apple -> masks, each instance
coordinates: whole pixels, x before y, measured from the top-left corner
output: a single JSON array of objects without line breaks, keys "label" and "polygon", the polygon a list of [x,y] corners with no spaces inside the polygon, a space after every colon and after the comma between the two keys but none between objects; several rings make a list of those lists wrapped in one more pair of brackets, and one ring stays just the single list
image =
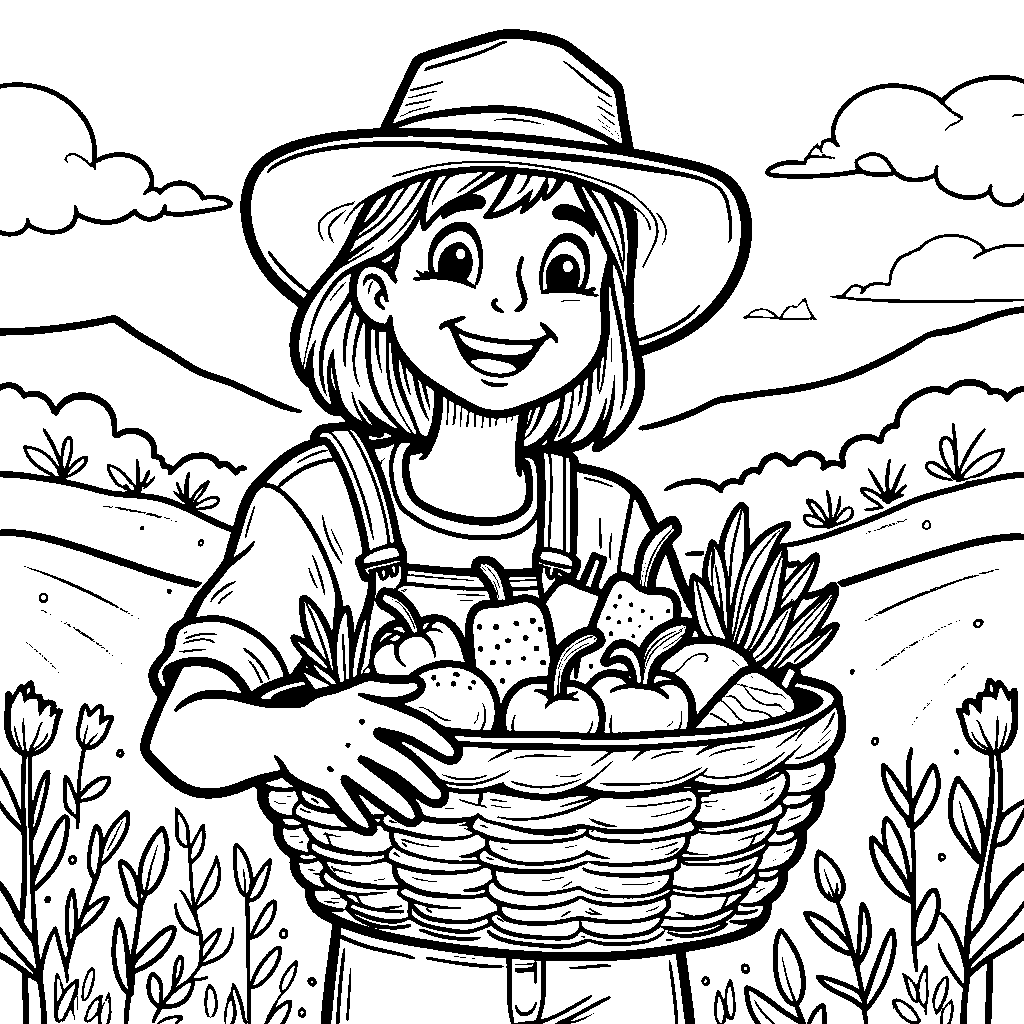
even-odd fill
[{"label": "apple", "polygon": [[628,641],[617,641],[604,653],[602,660],[609,668],[592,679],[591,690],[604,704],[606,732],[614,733],[637,733],[676,732],[685,730],[694,717],[693,697],[688,687],[676,676],[658,670],[669,654],[684,642],[689,628],[689,623],[670,623],[663,626],[648,637],[640,647]]},{"label": "apple", "polygon": [[510,732],[531,733],[550,733],[584,735],[601,732],[605,713],[599,699],[586,689],[568,681],[573,666],[584,654],[603,644],[603,637],[596,630],[584,629],[570,634],[557,648],[554,668],[550,676],[528,679],[515,686],[506,696],[503,709],[506,727]]}]

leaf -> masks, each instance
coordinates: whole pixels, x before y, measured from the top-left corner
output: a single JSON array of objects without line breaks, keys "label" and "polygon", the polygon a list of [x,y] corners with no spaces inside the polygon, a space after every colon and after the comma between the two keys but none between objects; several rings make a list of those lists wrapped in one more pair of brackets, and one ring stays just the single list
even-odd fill
[{"label": "leaf", "polygon": [[894,929],[889,929],[884,938],[877,955],[866,985],[867,1010],[871,1008],[880,996],[892,972],[896,951],[896,934]]},{"label": "leaf", "polygon": [[189,899],[188,895],[179,889],[184,900],[183,904],[188,911],[192,919],[191,922],[185,920],[182,914],[178,903],[174,903],[174,913],[177,921],[182,930],[194,936],[200,935],[200,926],[198,917]]},{"label": "leaf", "polygon": [[169,854],[169,837],[165,828],[161,826],[151,837],[144,850],[139,863],[138,873],[140,888],[143,894],[147,896],[152,894],[159,886],[167,869]]},{"label": "leaf", "polygon": [[90,781],[83,790],[80,797],[82,802],[88,802],[93,801],[101,797],[107,790],[112,782],[110,776],[100,776]]},{"label": "leaf", "polygon": [[83,978],[81,986],[81,996],[83,1000],[88,1000],[92,992],[96,975],[95,968],[90,967],[86,972]]},{"label": "leaf", "polygon": [[133,908],[138,908],[141,897],[139,880],[134,870],[127,861],[121,860],[118,865],[123,888],[126,900]]},{"label": "leaf", "polygon": [[223,935],[223,928],[216,928],[209,935],[205,936],[202,943],[201,954],[204,966],[211,965],[223,959],[230,951],[233,945],[234,933],[233,929],[223,950],[216,950]]},{"label": "leaf", "polygon": [[21,813],[19,801],[10,782],[5,773],[0,770],[0,811],[15,828],[21,829]]},{"label": "leaf", "polygon": [[332,654],[331,629],[322,611],[309,597],[303,595],[300,599],[300,622],[303,632],[303,638],[310,647],[318,664],[329,672],[334,668],[332,664]]},{"label": "leaf", "polygon": [[0,958],[25,973],[31,975],[36,971],[36,954],[32,937],[24,927],[21,916],[16,907],[9,891],[4,884],[0,881]]},{"label": "leaf", "polygon": [[856,947],[857,959],[862,962],[866,957],[870,947],[872,930],[870,911],[865,903],[861,902],[859,908]]},{"label": "leaf", "polygon": [[65,904],[65,937],[70,948],[72,942],[72,938],[76,933],[78,929],[79,913],[76,890],[72,887],[68,892]]},{"label": "leaf", "polygon": [[918,995],[920,1004],[926,1011],[929,993],[928,970],[927,964],[921,971],[917,984]]},{"label": "leaf", "polygon": [[154,964],[162,958],[173,943],[177,932],[175,926],[169,925],[159,930],[138,952],[136,958],[136,971],[143,971]]},{"label": "leaf", "polygon": [[984,825],[979,806],[973,795],[961,778],[957,776],[949,793],[949,808],[948,813],[949,823],[960,844],[976,863],[980,863],[983,843]]},{"label": "leaf", "polygon": [[202,855],[205,849],[206,837],[205,825],[201,824],[192,840],[192,845],[189,856],[190,863],[196,863]]},{"label": "leaf", "polygon": [[91,833],[88,847],[87,864],[88,872],[91,878],[95,880],[100,872],[104,862],[102,858],[103,848],[103,834],[98,825],[94,825]]},{"label": "leaf", "polygon": [[184,973],[184,957],[180,955],[175,957],[173,964],[171,977],[172,985],[177,987]]},{"label": "leaf", "polygon": [[70,822],[67,815],[62,815],[53,825],[42,847],[36,860],[36,887],[40,887],[50,878],[62,861],[66,850],[69,836]]},{"label": "leaf", "polygon": [[930,936],[937,925],[941,904],[938,889],[932,888],[927,891],[916,910],[914,921],[915,944],[922,945]]},{"label": "leaf", "polygon": [[938,1013],[945,1002],[948,994],[949,984],[948,978],[943,977],[935,987],[932,997],[932,1006],[934,1011]]},{"label": "leaf", "polygon": [[773,1000],[765,994],[754,988],[747,986],[745,990],[745,999],[748,1011],[755,1024],[796,1024],[798,1018]]},{"label": "leaf", "polygon": [[869,852],[876,871],[882,881],[893,894],[905,902],[909,902],[908,880],[895,862],[888,850],[879,841],[876,837],[872,836],[869,841]]},{"label": "leaf", "polygon": [[207,1018],[211,1018],[216,1015],[218,1008],[218,999],[216,991],[212,985],[208,984],[205,990],[203,1004],[204,1002],[204,1011]]},{"label": "leaf", "polygon": [[910,1024],[920,1024],[921,1018],[917,1010],[912,1005],[901,999],[896,998],[892,1001],[893,1008],[900,1018]]},{"label": "leaf", "polygon": [[728,638],[726,631],[713,600],[706,590],[702,581],[695,574],[691,579],[691,591],[697,623],[701,635],[712,638],[724,640]]},{"label": "leaf", "polygon": [[79,983],[77,979],[73,979],[66,987],[62,987],[62,990],[57,1000],[54,1015],[58,1022],[62,1022],[68,1017],[71,1012],[78,995]]},{"label": "leaf", "polygon": [[255,940],[264,934],[272,925],[277,913],[277,903],[274,899],[266,903],[256,920],[252,926],[250,934],[250,939]]},{"label": "leaf", "polygon": [[94,901],[85,907],[79,921],[79,929],[80,933],[86,931],[102,914],[109,902],[109,897],[105,896]]},{"label": "leaf", "polygon": [[824,975],[818,975],[817,980],[826,990],[860,1008],[862,1007],[861,997],[857,989],[852,985],[839,979],[832,978]]},{"label": "leaf", "polygon": [[77,818],[78,811],[75,792],[72,781],[69,776],[65,776],[63,782],[63,803],[65,809],[70,816]]},{"label": "leaf", "polygon": [[233,848],[233,870],[236,889],[243,898],[248,898],[252,883],[252,868],[247,854],[240,845],[235,844]]},{"label": "leaf", "polygon": [[777,988],[787,1003],[795,1007],[800,1004],[806,991],[806,978],[803,963],[799,952],[785,931],[781,929],[777,932],[774,948],[774,971]]},{"label": "leaf", "polygon": [[970,948],[971,955],[970,967],[972,974],[984,963],[994,959],[1017,944],[1024,936],[1024,864],[1021,864],[1009,875],[995,891],[983,917],[971,937]]},{"label": "leaf", "polygon": [[252,886],[249,898],[254,901],[259,900],[264,893],[269,882],[272,865],[272,861],[269,858],[261,867],[253,879]]},{"label": "leaf", "polygon": [[827,1024],[827,1013],[825,1004],[819,1004],[814,1010],[811,1016],[808,1020],[807,1024]]},{"label": "leaf", "polygon": [[914,826],[920,825],[927,819],[934,807],[940,795],[941,781],[937,766],[933,763],[927,771],[913,799],[914,809]]},{"label": "leaf", "polygon": [[847,946],[844,934],[833,924],[819,914],[807,911],[804,915],[807,924],[824,943],[834,950],[849,957],[850,951]]},{"label": "leaf", "polygon": [[[298,965],[298,961],[293,961],[283,973],[279,981],[279,992],[283,995],[289,990],[294,982],[297,973]],[[726,994],[728,999],[731,991],[733,1009],[730,1016],[734,1015],[735,1009],[735,990],[727,985]]]},{"label": "leaf", "polygon": [[952,1024],[954,1009],[953,1002],[951,1001],[944,1005],[940,1013],[940,1024]]},{"label": "leaf", "polygon": [[292,1003],[289,999],[276,1005],[266,1020],[266,1024],[285,1024],[289,1019],[292,1007]]},{"label": "leaf", "polygon": [[[69,971],[69,958],[64,948],[63,942],[58,929],[54,926],[48,935],[43,947],[42,960],[44,967],[50,962],[51,956],[51,947],[55,947],[57,955],[59,959],[65,976],[67,976]],[[0,959],[6,960],[6,957],[0,956]]]},{"label": "leaf", "polygon": [[842,872],[837,864],[824,851],[818,850],[815,856],[814,867],[816,881],[819,891],[824,898],[830,902],[837,903],[841,901],[846,891],[846,883]]},{"label": "leaf", "polygon": [[963,479],[977,478],[990,472],[1001,462],[1005,452],[1004,447],[986,453],[964,466],[962,470]]},{"label": "leaf", "polygon": [[130,825],[130,813],[126,810],[113,822],[103,837],[102,852],[102,864],[109,863],[117,853],[126,838]]},{"label": "leaf", "polygon": [[147,994],[154,1007],[162,1008],[164,993],[164,988],[163,983],[159,976],[154,972],[149,975],[147,982]]},{"label": "leaf", "polygon": [[201,908],[213,899],[219,889],[221,882],[221,869],[219,857],[215,857],[204,881],[201,886],[197,895],[197,906]]},{"label": "leaf", "polygon": [[282,957],[282,947],[276,945],[264,956],[252,974],[251,985],[253,989],[259,988],[269,980],[279,965]]},{"label": "leaf", "polygon": [[42,772],[32,799],[33,814],[32,831],[38,830],[40,824],[44,813],[49,791],[50,783],[50,770]]},{"label": "leaf", "polygon": [[[938,951],[943,963],[957,984],[962,986],[964,969],[963,965],[964,957],[964,951],[962,940],[946,914],[940,911],[940,920],[945,926],[946,934],[948,938],[944,948],[942,940],[937,942]],[[956,960],[958,966],[954,966],[946,954],[946,950],[951,945],[956,951]]]},{"label": "leaf", "polygon": [[58,475],[57,467],[52,458],[49,454],[34,446],[24,445],[23,452],[28,460],[34,467],[47,476],[54,476]]},{"label": "leaf", "polygon": [[997,834],[997,846],[1006,846],[1014,837],[1024,819],[1024,799],[1005,809],[1001,816]]},{"label": "leaf", "polygon": [[129,970],[130,954],[125,926],[122,919],[118,918],[115,925],[112,938],[111,951],[112,966],[117,983],[122,992],[127,996],[129,992],[129,979],[133,973]]},{"label": "leaf", "polygon": [[175,840],[182,849],[188,849],[191,844],[191,835],[189,826],[180,809],[175,808]]},{"label": "leaf", "polygon": [[909,794],[901,782],[887,764],[881,764],[881,776],[883,785],[891,803],[900,815],[909,823],[911,819],[911,811]]}]

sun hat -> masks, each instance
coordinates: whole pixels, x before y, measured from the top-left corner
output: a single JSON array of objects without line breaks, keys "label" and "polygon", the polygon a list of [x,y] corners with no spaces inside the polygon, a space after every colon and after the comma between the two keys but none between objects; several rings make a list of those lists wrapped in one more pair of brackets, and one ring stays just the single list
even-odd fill
[{"label": "sun hat", "polygon": [[632,146],[622,87],[611,75],[575,47],[554,35],[502,30],[423,53],[413,60],[380,129],[329,133],[289,143],[265,155],[249,172],[242,195],[242,222],[249,248],[264,274],[287,298],[300,303],[342,248],[361,203],[388,188],[436,173],[511,169],[558,176],[604,189],[638,210],[638,244],[634,286],[634,320],[643,352],[659,349],[698,329],[725,302],[742,273],[750,245],[750,213],[741,188],[724,172],[693,161],[641,151]]}]

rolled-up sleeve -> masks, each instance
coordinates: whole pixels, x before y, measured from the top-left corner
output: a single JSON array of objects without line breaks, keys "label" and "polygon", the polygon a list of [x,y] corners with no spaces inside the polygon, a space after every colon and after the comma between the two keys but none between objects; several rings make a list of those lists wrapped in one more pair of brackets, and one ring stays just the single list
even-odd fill
[{"label": "rolled-up sleeve", "polygon": [[184,619],[170,631],[164,651],[150,675],[157,692],[172,684],[181,670],[188,665],[212,666],[228,674],[242,691],[252,690],[288,674],[300,659],[290,639],[298,630],[299,600],[306,595],[318,605],[329,621],[333,621],[337,599],[335,582],[325,553],[298,506],[282,489],[268,483],[257,490],[236,525],[224,562],[199,594]]}]

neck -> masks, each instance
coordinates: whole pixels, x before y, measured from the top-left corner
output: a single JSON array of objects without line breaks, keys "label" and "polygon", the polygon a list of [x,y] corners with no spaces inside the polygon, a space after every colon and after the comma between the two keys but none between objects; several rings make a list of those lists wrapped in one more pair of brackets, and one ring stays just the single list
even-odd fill
[{"label": "neck", "polygon": [[527,487],[520,457],[520,418],[518,414],[486,417],[441,396],[425,453],[409,462],[413,492],[432,506],[466,515],[478,515],[491,518],[509,514],[521,508],[526,499]]}]

